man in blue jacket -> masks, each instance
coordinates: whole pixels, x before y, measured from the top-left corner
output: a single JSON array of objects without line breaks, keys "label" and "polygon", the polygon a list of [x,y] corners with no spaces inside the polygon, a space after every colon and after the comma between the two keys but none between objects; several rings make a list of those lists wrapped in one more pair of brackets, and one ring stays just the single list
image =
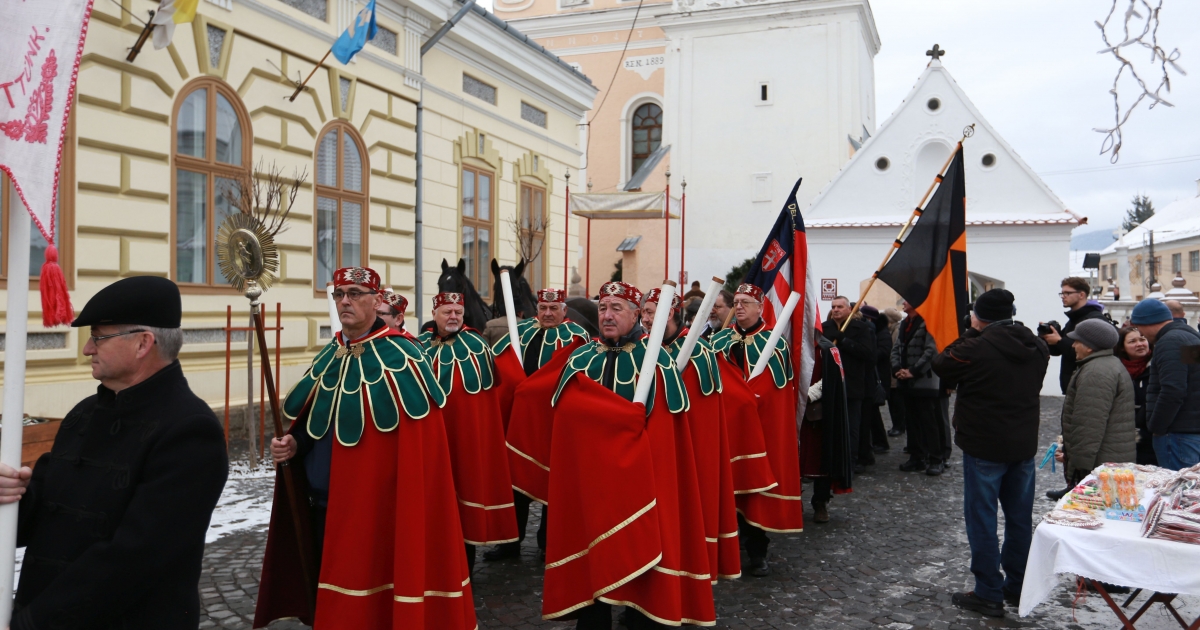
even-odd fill
[{"label": "man in blue jacket", "polygon": [[1174,321],[1168,306],[1155,299],[1146,299],[1136,304],[1131,316],[1131,322],[1149,341],[1153,348],[1146,404],[1147,427],[1153,435],[1153,446],[1160,465],[1175,471],[1200,463],[1200,364],[1183,362],[1184,348],[1200,345],[1200,334],[1184,322]]}]

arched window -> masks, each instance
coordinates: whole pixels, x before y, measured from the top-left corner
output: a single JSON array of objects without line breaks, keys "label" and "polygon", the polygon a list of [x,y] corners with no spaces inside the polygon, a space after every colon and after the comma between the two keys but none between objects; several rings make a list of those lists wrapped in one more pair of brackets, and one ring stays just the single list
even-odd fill
[{"label": "arched window", "polygon": [[322,291],[338,268],[363,265],[366,261],[365,240],[366,236],[367,182],[368,169],[364,168],[366,157],[357,132],[345,122],[335,121],[329,125],[318,140],[316,162],[316,219],[315,223],[316,255],[316,289]]},{"label": "arched window", "polygon": [[215,233],[225,218],[235,212],[240,182],[248,179],[250,174],[249,119],[237,95],[224,83],[212,78],[202,78],[194,82],[180,96],[176,107],[173,154],[175,170],[173,231],[174,235],[173,274],[178,284],[222,287],[226,281],[218,267],[214,244]]},{"label": "arched window", "polygon": [[646,103],[636,109],[632,119],[632,143],[630,176],[636,173],[649,156],[660,147],[662,139],[663,111],[661,107],[654,103]]}]

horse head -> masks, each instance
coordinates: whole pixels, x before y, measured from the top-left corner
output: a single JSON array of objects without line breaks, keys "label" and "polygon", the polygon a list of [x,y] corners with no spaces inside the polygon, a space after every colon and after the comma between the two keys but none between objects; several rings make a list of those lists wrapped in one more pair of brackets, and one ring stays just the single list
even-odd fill
[{"label": "horse head", "polygon": [[512,285],[514,306],[520,316],[531,317],[535,316],[537,305],[535,295],[530,285],[523,275],[527,262],[523,259],[515,267],[508,265],[501,266],[495,258],[491,263],[491,269],[494,281],[493,295],[495,296],[492,309],[495,317],[502,317],[506,315],[506,311],[500,279],[500,272],[508,269]]}]

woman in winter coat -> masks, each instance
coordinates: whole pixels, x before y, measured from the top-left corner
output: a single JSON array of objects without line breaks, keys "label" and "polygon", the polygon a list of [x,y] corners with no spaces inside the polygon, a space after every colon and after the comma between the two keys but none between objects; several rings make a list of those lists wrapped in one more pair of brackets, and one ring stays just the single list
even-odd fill
[{"label": "woman in winter coat", "polygon": [[1067,336],[1072,339],[1078,363],[1067,387],[1062,414],[1063,456],[1064,469],[1069,483],[1077,484],[1097,466],[1107,462],[1133,462],[1136,456],[1135,399],[1133,383],[1126,369],[1111,350],[1120,341],[1117,329],[1103,318],[1082,321]]},{"label": "woman in winter coat", "polygon": [[1135,398],[1135,424],[1137,428],[1136,464],[1157,465],[1157,460],[1152,443],[1152,436],[1146,425],[1146,390],[1149,380],[1149,365],[1152,351],[1148,341],[1136,328],[1129,326],[1120,330],[1118,344],[1112,351],[1119,358],[1131,377],[1134,386]]}]

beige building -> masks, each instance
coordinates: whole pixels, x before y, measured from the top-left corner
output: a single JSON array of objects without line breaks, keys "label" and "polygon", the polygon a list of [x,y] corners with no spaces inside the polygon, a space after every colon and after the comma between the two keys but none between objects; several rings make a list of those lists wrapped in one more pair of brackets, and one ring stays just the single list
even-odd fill
[{"label": "beige building", "polygon": [[1100,252],[1099,280],[1105,296],[1114,287],[1123,301],[1140,300],[1151,293],[1152,276],[1161,285],[1163,293],[1171,290],[1173,280],[1178,276],[1184,280],[1187,291],[1196,294],[1200,289],[1200,179],[1197,196],[1174,201],[1160,209],[1149,219]]},{"label": "beige building", "polygon": [[[547,242],[530,282],[561,285],[564,271],[564,176],[581,165],[578,119],[589,109],[596,91],[587,78],[482,10],[468,14],[419,64],[419,47],[460,6],[450,0],[378,1],[379,35],[347,66],[330,58],[292,103],[293,79],[307,75],[362,6],[353,0],[203,0],[194,24],[177,27],[171,47],[158,52],[148,45],[132,64],[124,59],[142,27],[130,18],[158,7],[150,0],[96,1],[79,73],[77,102],[65,152],[59,228],[63,266],[77,311],[100,288],[120,278],[144,274],[171,277],[183,290],[185,343],[182,362],[192,388],[216,407],[225,398],[225,309],[232,304],[235,327],[248,322],[248,301],[226,285],[215,263],[214,234],[230,205],[223,192],[233,177],[270,166],[308,173],[285,231],[278,238],[281,254],[280,278],[263,299],[273,316],[276,301],[283,304],[282,389],[286,390],[331,335],[325,289],[334,268],[369,264],[397,291],[413,298],[416,256],[424,256],[424,306],[430,306],[442,260],[469,259],[471,275],[483,293],[491,293],[490,260],[515,264],[519,216],[550,216],[548,229],[524,237]],[[25,410],[35,416],[59,417],[96,389],[83,348],[87,330],[43,330],[36,310],[31,315]],[[424,252],[415,252],[416,108],[424,83]],[[246,400],[245,336],[236,332],[232,400]],[[17,211],[10,183],[3,180],[0,195],[2,214]],[[40,268],[43,247],[34,242],[33,269]],[[29,304],[40,304],[35,281]],[[410,306],[408,327],[417,326]]]},{"label": "beige building", "polygon": [[[686,179],[686,265],[689,278],[706,282],[711,275],[724,275],[758,250],[798,177],[805,177],[797,196],[803,209],[838,172],[860,143],[876,131],[873,60],[881,45],[868,0],[570,0],[494,0],[494,11],[563,59],[581,68],[602,89],[584,122],[587,177],[593,193],[624,191],[640,165],[661,145],[671,149],[640,188],[644,192],[663,192],[669,170],[671,196],[679,197]],[[622,259],[625,279],[647,289],[663,280],[666,233],[663,220],[593,221],[589,287],[593,293]],[[682,221],[670,221],[668,278],[678,279],[681,263]]]}]

